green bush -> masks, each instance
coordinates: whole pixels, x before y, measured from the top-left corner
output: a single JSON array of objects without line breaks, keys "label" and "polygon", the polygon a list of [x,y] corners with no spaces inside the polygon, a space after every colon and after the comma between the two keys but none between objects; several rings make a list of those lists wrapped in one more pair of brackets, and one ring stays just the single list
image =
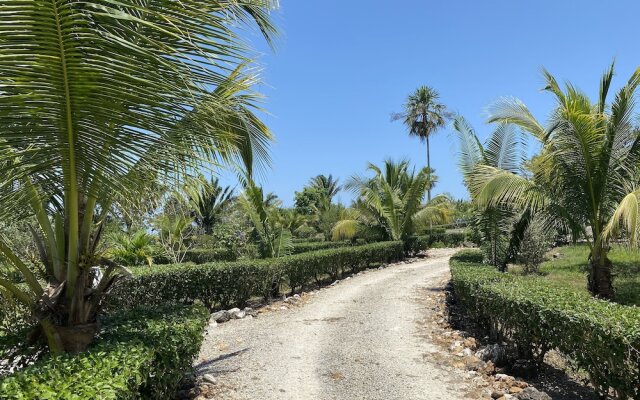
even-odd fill
[{"label": "green bush", "polygon": [[99,339],[88,351],[75,355],[48,356],[32,365],[0,381],[0,391],[3,399],[58,399],[62,400],[79,399],[126,399],[149,398],[172,398],[182,377],[192,368],[192,363],[199,350],[202,340],[202,333],[208,319],[208,313],[203,307],[165,306],[152,309],[137,308],[125,313],[121,313],[106,320]]},{"label": "green bush", "polygon": [[603,394],[614,390],[620,398],[638,398],[640,392],[640,309],[596,299],[585,293],[579,293],[536,277],[519,276],[497,272],[495,268],[477,263],[482,254],[465,252],[459,256],[454,256],[451,260],[452,280],[456,297],[463,310],[481,326],[490,329],[491,333],[514,347],[520,357],[527,357],[540,362],[548,349],[556,349],[567,356],[577,367],[587,372],[598,391]]},{"label": "green bush", "polygon": [[198,300],[210,308],[237,305],[241,306],[253,296],[269,296],[273,287],[283,282],[293,289],[307,284],[326,276],[334,278],[345,272],[354,272],[373,263],[389,262],[402,257],[402,242],[383,242],[366,245],[322,250],[271,259],[245,260],[197,265],[182,264],[176,265],[162,265],[151,268],[133,268],[133,277],[123,282],[113,290],[107,309],[129,308],[138,305],[154,306],[169,302],[176,302],[190,304]]},{"label": "green bush", "polygon": [[297,254],[307,252],[320,250],[334,248],[346,247],[351,245],[351,242],[347,241],[339,241],[335,242],[331,241],[327,241],[323,242],[310,242],[294,243],[292,251],[292,254]]}]

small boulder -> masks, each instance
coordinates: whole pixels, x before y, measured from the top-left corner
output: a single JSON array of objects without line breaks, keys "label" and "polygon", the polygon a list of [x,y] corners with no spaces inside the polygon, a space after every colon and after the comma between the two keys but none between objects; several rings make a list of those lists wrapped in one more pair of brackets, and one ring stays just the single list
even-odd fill
[{"label": "small boulder", "polygon": [[543,392],[540,391],[530,386],[521,391],[521,392],[515,395],[517,399],[522,400],[553,400],[550,396]]},{"label": "small boulder", "polygon": [[203,381],[212,384],[216,384],[217,382],[216,378],[213,375],[209,374],[204,374],[203,379]]},{"label": "small boulder", "polygon": [[246,315],[246,313],[238,308],[234,308],[229,310],[228,311],[232,319],[241,319],[245,317]]},{"label": "small boulder", "polygon": [[211,314],[211,320],[212,320],[218,323],[222,323],[228,321],[231,317],[230,313],[228,311],[222,310]]}]

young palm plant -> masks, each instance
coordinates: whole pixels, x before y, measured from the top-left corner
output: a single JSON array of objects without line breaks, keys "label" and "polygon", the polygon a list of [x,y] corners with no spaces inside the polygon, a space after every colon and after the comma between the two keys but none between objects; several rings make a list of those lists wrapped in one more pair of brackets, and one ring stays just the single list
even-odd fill
[{"label": "young palm plant", "polygon": [[351,212],[351,218],[339,221],[334,227],[333,232],[334,237],[348,238],[360,230],[378,230],[386,240],[408,240],[415,232],[415,224],[420,221],[429,221],[433,223],[446,223],[450,216],[448,207],[442,206],[449,203],[446,198],[440,196],[433,199],[425,205],[423,200],[428,189],[434,185],[436,179],[428,168],[423,168],[417,173],[409,170],[410,166],[406,159],[396,163],[390,160],[385,160],[382,168],[370,163],[367,169],[374,173],[373,178],[353,177],[345,186],[357,194],[358,198],[354,205],[355,211]]},{"label": "young palm plant", "polygon": [[206,181],[202,176],[186,189],[189,193],[189,202],[193,212],[194,221],[199,228],[206,234],[212,234],[215,225],[219,223],[225,210],[231,205],[233,198],[233,190],[230,186],[222,187],[219,183],[219,179],[212,177],[210,181]]},{"label": "young palm plant", "polygon": [[[460,146],[458,165],[462,172],[467,186],[471,184],[475,168],[480,165],[490,166],[507,171],[517,175],[523,175],[523,166],[525,155],[524,146],[514,125],[504,123],[498,125],[484,145],[479,140],[474,130],[462,116],[457,116],[453,123],[453,129],[459,140]],[[500,270],[506,270],[507,262],[514,256],[519,244],[519,239],[529,220],[530,213],[505,204],[495,205],[479,204],[472,191],[472,201],[475,208],[475,224],[487,246],[484,246],[487,260],[491,265],[498,266]]]},{"label": "young palm plant", "polygon": [[258,237],[260,253],[263,258],[275,258],[290,254],[293,245],[291,232],[283,223],[282,217],[279,210],[280,202],[270,193],[265,196],[262,188],[249,181],[244,193],[239,199],[240,204],[254,227],[254,231]]},{"label": "young palm plant", "polygon": [[614,71],[613,64],[602,76],[598,97],[595,103],[569,83],[563,91],[552,75],[545,71],[546,90],[554,96],[556,104],[545,129],[533,116],[523,103],[513,98],[503,99],[492,107],[490,121],[517,124],[541,143],[541,153],[532,165],[533,178],[529,179],[495,166],[478,165],[471,174],[470,187],[479,203],[491,206],[506,204],[533,209],[544,209],[587,239],[590,248],[588,286],[593,295],[607,299],[614,298],[612,264],[608,256],[610,240],[620,234],[625,234],[631,244],[637,244],[639,199],[638,182],[640,163],[640,132],[634,124],[635,93],[640,82],[640,67],[618,92],[610,105],[607,100]]},{"label": "young palm plant", "polygon": [[171,187],[195,169],[224,163],[249,165],[262,159],[271,134],[253,113],[258,96],[250,90],[256,80],[245,68],[252,51],[238,35],[249,23],[257,25],[269,42],[275,33],[268,11],[276,5],[275,0],[242,0],[226,2],[186,0],[118,1],[34,0],[14,3],[0,11],[0,163],[5,166],[0,183],[0,219],[35,214],[39,226],[33,230],[46,270],[46,279],[39,279],[10,248],[5,237],[0,240],[0,251],[24,277],[28,291],[0,276],[0,285],[33,310],[53,352],[82,350],[93,338],[101,302],[118,276],[118,264],[96,253],[106,218],[115,202],[125,209],[152,182],[160,181]]}]

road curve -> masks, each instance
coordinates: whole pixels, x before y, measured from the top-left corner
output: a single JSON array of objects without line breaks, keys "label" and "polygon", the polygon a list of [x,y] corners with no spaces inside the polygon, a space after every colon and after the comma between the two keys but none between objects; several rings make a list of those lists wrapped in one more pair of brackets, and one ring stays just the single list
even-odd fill
[{"label": "road curve", "polygon": [[237,399],[319,399],[464,399],[465,387],[462,378],[439,367],[429,354],[438,350],[424,335],[425,326],[416,324],[432,311],[419,302],[419,292],[436,285],[449,273],[448,260],[454,250],[441,250],[418,262],[395,265],[382,270],[373,270],[342,281],[336,285],[318,291],[304,305],[286,310],[264,313],[252,320],[234,320],[209,329],[196,365],[199,374],[212,374],[223,388],[216,398]]}]

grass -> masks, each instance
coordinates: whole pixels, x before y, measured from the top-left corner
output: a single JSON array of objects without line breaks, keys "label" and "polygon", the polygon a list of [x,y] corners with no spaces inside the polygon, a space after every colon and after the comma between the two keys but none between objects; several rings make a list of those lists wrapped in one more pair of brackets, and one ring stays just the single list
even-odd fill
[{"label": "grass", "polygon": [[[548,260],[541,265],[540,270],[541,274],[554,283],[571,288],[576,291],[587,291],[588,258],[589,250],[587,244],[557,248],[548,253]],[[614,285],[616,292],[615,301],[620,304],[640,306],[640,250],[631,249],[621,246],[613,246],[609,256],[614,266]],[[520,273],[521,269],[516,266],[511,269],[514,273]],[[557,258],[552,257],[557,254]]]}]

